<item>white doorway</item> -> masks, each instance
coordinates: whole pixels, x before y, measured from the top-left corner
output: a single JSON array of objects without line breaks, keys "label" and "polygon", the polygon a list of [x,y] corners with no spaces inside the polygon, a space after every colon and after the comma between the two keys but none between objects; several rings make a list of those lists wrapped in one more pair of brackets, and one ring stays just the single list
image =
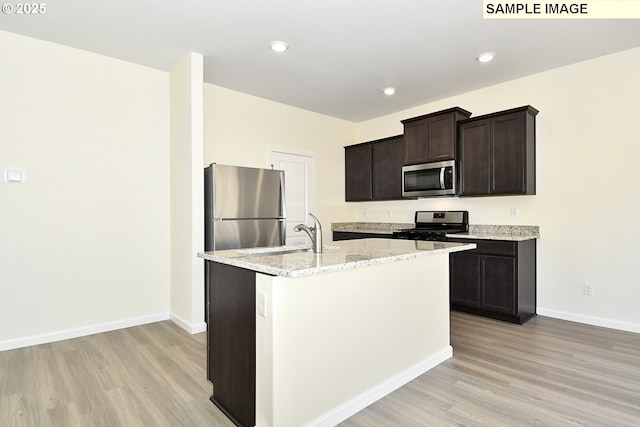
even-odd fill
[{"label": "white doorway", "polygon": [[302,223],[309,224],[311,220],[308,216],[309,212],[316,214],[315,158],[311,155],[271,150],[271,163],[274,169],[285,170],[285,198],[286,220],[286,244],[291,245],[310,244],[307,234],[303,232],[296,232],[292,229],[298,224]]}]

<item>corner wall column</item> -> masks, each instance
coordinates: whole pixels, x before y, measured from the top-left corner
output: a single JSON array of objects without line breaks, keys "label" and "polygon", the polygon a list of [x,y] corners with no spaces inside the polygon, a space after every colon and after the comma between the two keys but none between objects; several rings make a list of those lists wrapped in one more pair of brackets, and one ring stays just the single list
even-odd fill
[{"label": "corner wall column", "polygon": [[203,55],[191,52],[182,59],[170,72],[170,158],[171,266],[170,307],[172,320],[191,333],[204,331],[206,327],[204,320],[204,271],[201,260],[195,254],[204,250],[203,153],[203,90]]}]

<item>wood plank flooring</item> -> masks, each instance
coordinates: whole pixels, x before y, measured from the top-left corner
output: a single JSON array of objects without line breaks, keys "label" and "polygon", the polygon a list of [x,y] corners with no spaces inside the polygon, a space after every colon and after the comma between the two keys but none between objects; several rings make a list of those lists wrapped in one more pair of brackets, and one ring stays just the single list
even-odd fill
[{"label": "wood plank flooring", "polygon": [[[640,426],[640,335],[572,323],[538,316],[522,326],[452,312],[451,329],[454,357],[343,422],[339,427],[400,426]],[[0,352],[0,426],[196,426],[233,427],[232,423],[208,400],[212,390],[206,378],[206,334],[190,335],[171,322],[167,321],[117,331],[32,347]]]},{"label": "wood plank flooring", "polygon": [[206,337],[204,333],[192,336],[170,321],[157,323],[38,346],[0,352],[0,426],[43,426],[210,426],[233,427],[232,423],[208,400],[213,389],[206,377]]},{"label": "wood plank flooring", "polygon": [[398,426],[640,426],[640,335],[584,325],[538,316],[521,326],[455,312],[451,313],[451,340],[455,356],[342,423],[341,427]]}]

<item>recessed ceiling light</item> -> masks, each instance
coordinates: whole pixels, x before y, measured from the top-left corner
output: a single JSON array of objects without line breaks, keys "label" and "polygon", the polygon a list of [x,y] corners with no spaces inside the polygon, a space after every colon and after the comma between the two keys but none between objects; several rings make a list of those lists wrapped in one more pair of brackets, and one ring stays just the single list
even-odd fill
[{"label": "recessed ceiling light", "polygon": [[493,52],[486,52],[477,56],[477,61],[484,63],[489,62],[493,60],[496,54]]},{"label": "recessed ceiling light", "polygon": [[275,52],[280,53],[285,52],[289,47],[287,43],[282,41],[272,41],[270,44],[271,49]]},{"label": "recessed ceiling light", "polygon": [[382,90],[385,95],[390,95],[388,96],[395,94],[396,90],[396,88],[392,87],[388,87]]}]

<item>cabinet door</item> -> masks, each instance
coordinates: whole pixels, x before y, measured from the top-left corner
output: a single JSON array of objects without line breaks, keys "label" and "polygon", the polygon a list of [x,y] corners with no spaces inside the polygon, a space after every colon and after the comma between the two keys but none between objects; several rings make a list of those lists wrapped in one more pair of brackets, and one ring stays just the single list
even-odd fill
[{"label": "cabinet door", "polygon": [[353,146],[345,147],[345,197],[346,201],[363,201],[372,199],[372,149],[371,144],[362,144]]},{"label": "cabinet door", "polygon": [[402,177],[403,155],[403,146],[404,142],[402,136],[379,142],[372,143],[372,196],[374,200],[393,199],[398,199],[402,198]]},{"label": "cabinet door", "polygon": [[516,296],[515,289],[517,284],[515,258],[499,256],[484,255],[480,257],[481,259],[481,307],[496,312],[500,312],[510,314],[516,314]]},{"label": "cabinet door", "polygon": [[456,134],[455,117],[452,113],[446,115],[433,117],[427,120],[426,139],[427,161],[431,162],[455,159],[456,149]]},{"label": "cabinet door", "polygon": [[480,303],[480,257],[476,255],[466,254],[450,254],[450,295],[451,303],[471,307],[479,307]]},{"label": "cabinet door", "polygon": [[457,144],[456,134],[458,121],[468,118],[472,113],[457,107],[425,115],[403,120],[405,149],[404,164],[409,165],[428,162],[433,162],[449,160],[456,160]]},{"label": "cabinet door", "polygon": [[427,161],[426,141],[427,133],[427,123],[423,120],[404,124],[404,147],[405,151],[404,158],[404,164],[408,165],[413,164],[423,163]]},{"label": "cabinet door", "polygon": [[497,194],[517,194],[526,192],[525,167],[525,154],[524,113],[516,113],[492,119],[491,131],[491,180],[490,193]]},{"label": "cabinet door", "polygon": [[475,118],[459,124],[460,195],[535,195],[535,117],[538,112],[531,105]]},{"label": "cabinet door", "polygon": [[489,135],[490,124],[488,120],[467,123],[460,126],[459,140],[460,190],[460,195],[485,195],[489,193],[490,168],[489,166],[490,156],[490,144]]}]

